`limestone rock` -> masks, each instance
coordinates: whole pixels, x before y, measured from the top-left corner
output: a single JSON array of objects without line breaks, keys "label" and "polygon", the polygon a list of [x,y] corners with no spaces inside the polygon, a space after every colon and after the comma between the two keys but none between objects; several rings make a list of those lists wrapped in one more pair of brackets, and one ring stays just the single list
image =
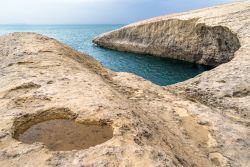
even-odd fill
[{"label": "limestone rock", "polygon": [[[201,47],[204,51],[198,63],[210,62],[214,65],[228,62],[185,82],[173,86],[163,87],[158,86],[137,76],[127,73],[116,73],[103,68],[99,63],[89,56],[76,51],[50,38],[35,33],[17,33],[0,36],[0,166],[76,166],[177,166],[197,166],[201,167],[212,166],[222,166],[245,167],[250,163],[249,158],[250,133],[249,126],[249,70],[249,46],[249,1],[244,2],[169,16],[165,16],[128,26],[134,30],[143,25],[165,20],[158,25],[170,25],[167,18],[178,18],[170,23],[178,23],[178,29],[184,25],[180,20],[186,20],[185,25],[190,26],[198,25],[198,29],[211,32],[203,37],[194,39],[193,44],[199,44],[199,47],[193,46],[189,51],[195,51]],[[87,124],[95,123],[100,125],[109,124],[113,129],[113,138],[106,142],[84,150],[60,151],[51,151],[41,143],[25,144],[15,139],[15,135],[22,132],[34,124],[51,119],[68,119]],[[130,48],[131,43],[123,40],[125,38],[129,40],[128,32],[123,32],[127,35],[120,39],[107,40],[112,33],[108,33],[101,38],[109,47]],[[226,44],[229,48],[220,50],[217,46],[216,40],[212,40],[206,49],[204,42],[200,45],[196,39],[203,41],[218,38],[232,41]],[[139,43],[134,42],[135,48],[139,50],[144,47],[138,47]],[[170,36],[175,37],[177,31],[170,31]],[[184,56],[176,52],[173,56],[180,57]],[[196,34],[197,28],[194,32],[187,31],[187,33]],[[182,35],[189,37],[183,30]],[[126,31],[126,28],[114,32]],[[146,35],[151,34],[146,29]],[[168,40],[164,36],[161,40]],[[210,48],[214,49],[213,55]],[[192,57],[187,59],[192,62]],[[116,45],[117,40],[121,43]],[[174,41],[170,47],[174,46]]]},{"label": "limestone rock", "polygon": [[211,8],[164,16],[162,16],[147,20],[132,24],[111,32],[105,33],[94,39],[93,42],[101,46],[116,50],[133,52],[146,54],[150,54],[158,56],[171,58],[213,66],[216,66],[228,62],[233,59],[235,52],[239,49],[241,45],[240,41],[241,37],[246,38],[249,21],[250,12],[249,11],[249,7],[250,1],[243,2]]},{"label": "limestone rock", "polygon": [[[0,37],[0,115],[1,119],[0,124],[0,166],[114,166],[191,166],[196,164],[198,166],[210,166],[211,162],[208,159],[207,154],[196,145],[191,139],[187,139],[186,133],[182,133],[179,129],[184,126],[179,123],[179,119],[174,117],[174,113],[173,109],[168,107],[163,95],[157,95],[157,92],[162,92],[163,88],[155,86],[156,92],[149,92],[145,94],[143,89],[135,91],[129,88],[129,85],[121,85],[117,74],[103,68],[99,63],[89,56],[76,51],[50,38],[32,33],[15,33]],[[25,144],[16,140],[16,136],[35,124],[45,121],[56,119],[67,119],[74,120],[79,123],[89,124],[96,123],[101,125],[105,123],[111,125],[113,129],[113,138],[102,144],[83,150],[61,151],[51,151],[41,143]],[[156,100],[155,96],[163,101],[161,103],[151,104]],[[206,142],[207,131],[204,132],[205,137],[204,141]],[[136,96],[131,92],[139,92]]]},{"label": "limestone rock", "polygon": [[[231,121],[234,125],[246,127],[242,129],[249,136],[249,130],[245,129],[250,123],[249,117],[250,109],[250,50],[250,0],[239,2],[177,14],[158,17],[132,24],[117,30],[103,34],[92,41],[101,46],[116,50],[150,54],[163,57],[167,57],[177,59],[209,65],[217,67],[212,70],[205,72],[194,78],[184,82],[170,86],[165,87],[165,91],[169,91],[178,96],[206,106],[212,110],[210,114],[207,109],[202,110],[198,109],[192,113],[199,114],[200,118],[210,116],[210,120],[207,122],[212,122],[222,129],[219,136],[231,133],[227,138],[222,137],[219,139],[225,141],[222,147],[227,155],[224,156],[235,154],[225,147],[225,143],[232,141],[230,138],[239,132],[230,129],[226,122]],[[236,144],[235,151],[239,154],[240,150],[238,146],[237,142],[243,142],[241,148],[245,147],[249,152],[249,137],[242,134],[239,136],[245,136],[245,140],[235,138],[233,143]],[[215,113],[221,116],[222,121],[218,120],[219,116],[213,117]],[[249,153],[243,155],[249,162]],[[238,166],[239,164],[231,162],[231,166]],[[241,163],[241,166],[247,166],[247,163]],[[227,128],[221,128],[223,126],[228,126]]]}]

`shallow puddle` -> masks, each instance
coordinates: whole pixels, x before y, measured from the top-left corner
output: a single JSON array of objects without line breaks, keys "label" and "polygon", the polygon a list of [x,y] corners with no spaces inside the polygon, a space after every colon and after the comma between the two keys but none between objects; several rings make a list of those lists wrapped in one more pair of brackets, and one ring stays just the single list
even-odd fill
[{"label": "shallow puddle", "polygon": [[70,120],[50,120],[34,125],[27,130],[22,134],[19,135],[18,140],[22,142],[27,144],[31,144],[36,142],[40,142],[46,145],[48,149],[55,151],[65,151],[85,149],[105,142],[109,140],[113,137],[113,131],[111,126],[105,125],[104,126],[100,125],[90,125],[80,124]]}]

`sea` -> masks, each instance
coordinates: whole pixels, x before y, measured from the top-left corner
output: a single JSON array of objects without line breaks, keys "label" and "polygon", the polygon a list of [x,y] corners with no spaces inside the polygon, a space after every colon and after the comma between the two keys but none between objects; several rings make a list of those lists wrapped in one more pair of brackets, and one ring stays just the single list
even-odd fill
[{"label": "sea", "polygon": [[81,52],[86,53],[93,57],[100,62],[103,66],[112,70],[116,72],[127,72],[135,74],[142,77],[147,80],[159,85],[164,86],[173,84],[184,81],[188,79],[192,78],[205,71],[211,69],[211,67],[196,64],[182,61],[163,58],[142,54],[136,54],[132,53],[115,51],[108,49],[102,48],[92,43],[92,39],[97,36],[105,32],[112,31],[125,25],[0,25],[0,35],[2,35],[14,32],[34,32],[48,36],[54,38],[63,43]]}]

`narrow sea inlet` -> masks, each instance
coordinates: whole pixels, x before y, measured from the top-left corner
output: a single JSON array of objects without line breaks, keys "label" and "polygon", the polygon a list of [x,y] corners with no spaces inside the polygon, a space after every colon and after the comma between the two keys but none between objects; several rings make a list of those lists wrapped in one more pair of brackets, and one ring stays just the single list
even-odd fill
[{"label": "narrow sea inlet", "polygon": [[34,32],[42,34],[56,39],[63,43],[64,43],[77,50],[88,54],[92,56],[96,59],[106,67],[114,71],[119,72],[128,72],[133,73],[153,82],[154,83],[163,86],[172,84],[180,82],[186,80],[212,68],[202,65],[198,65],[191,63],[163,58],[156,57],[152,56],[129,53],[114,51],[107,49],[101,48],[97,46],[92,43],[92,39],[102,33],[110,31],[118,28],[124,25],[0,25],[0,35],[13,32]]}]

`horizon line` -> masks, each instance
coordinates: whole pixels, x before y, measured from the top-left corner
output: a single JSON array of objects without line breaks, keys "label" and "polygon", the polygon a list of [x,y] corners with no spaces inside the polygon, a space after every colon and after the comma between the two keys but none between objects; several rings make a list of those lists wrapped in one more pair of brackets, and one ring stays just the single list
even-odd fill
[{"label": "horizon line", "polygon": [[29,24],[25,23],[0,23],[0,27],[2,25],[123,25],[132,24],[130,23],[27,23]]}]

